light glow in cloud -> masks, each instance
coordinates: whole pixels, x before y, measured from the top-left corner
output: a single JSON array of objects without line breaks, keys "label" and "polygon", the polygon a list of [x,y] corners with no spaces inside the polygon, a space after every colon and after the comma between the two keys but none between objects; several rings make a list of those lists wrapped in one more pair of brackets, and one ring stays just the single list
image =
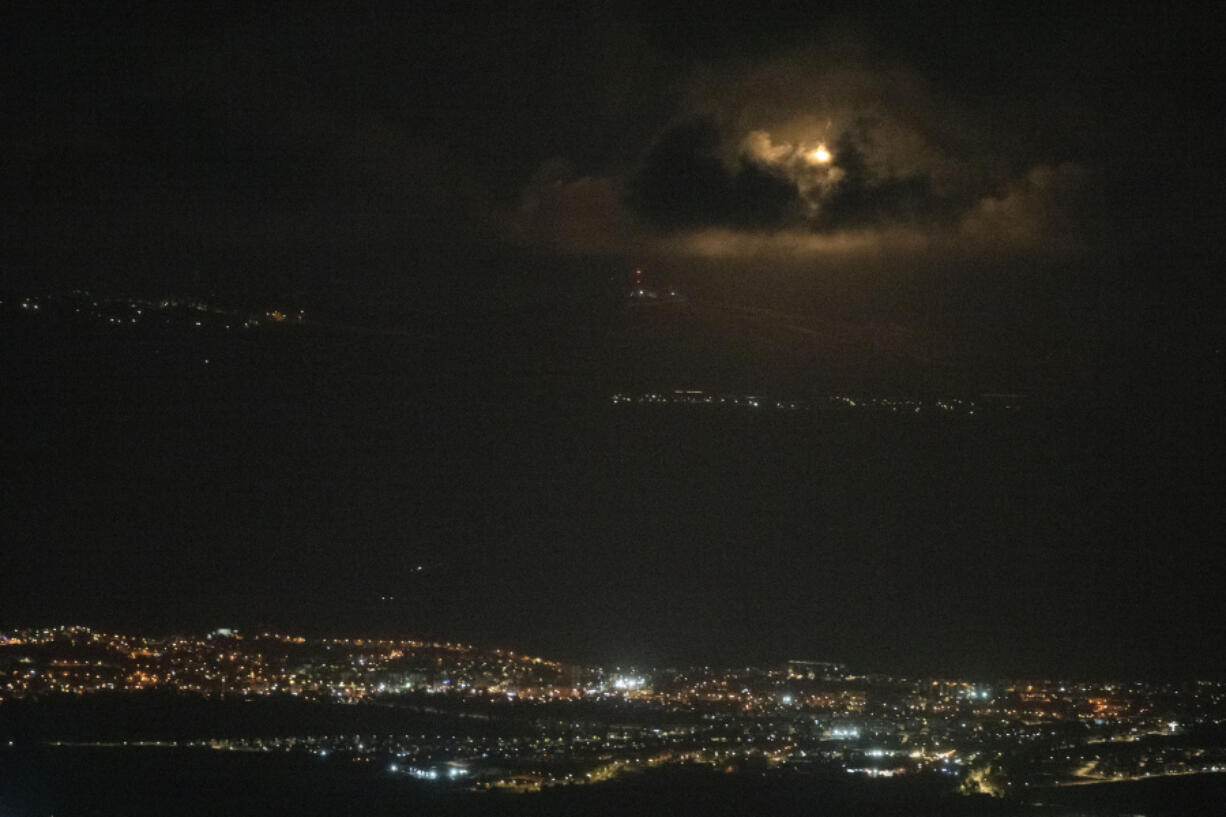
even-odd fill
[{"label": "light glow in cloud", "polygon": [[508,220],[511,236],[519,242],[571,255],[647,251],[682,257],[805,261],[818,258],[1034,252],[1052,254],[1079,250],[1077,199],[1089,176],[1082,166],[1025,155],[1010,141],[991,134],[990,118],[956,106],[914,73],[900,66],[869,67],[843,55],[806,51],[756,65],[710,69],[695,75],[677,118],[662,129],[637,166],[596,175],[557,172],[559,160],[546,163],[522,193],[518,209]]},{"label": "light glow in cloud", "polygon": [[827,164],[832,160],[832,156],[824,144],[819,144],[817,148],[808,153],[807,157],[811,162],[819,164]]}]

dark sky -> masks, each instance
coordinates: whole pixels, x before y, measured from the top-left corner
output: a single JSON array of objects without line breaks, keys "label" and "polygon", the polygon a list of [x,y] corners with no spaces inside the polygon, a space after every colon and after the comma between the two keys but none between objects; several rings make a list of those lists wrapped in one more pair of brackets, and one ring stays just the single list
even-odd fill
[{"label": "dark sky", "polygon": [[[593,659],[731,661],[827,656],[904,672],[1222,673],[1221,512],[1213,488],[1222,472],[1221,159],[1216,146],[1221,18],[1181,4],[850,4],[506,3],[193,4],[101,3],[7,3],[0,12],[0,293],[23,295],[82,287],[106,293],[187,294],[238,307],[307,306],[312,316],[400,331],[394,336],[330,333],[251,341],[12,331],[5,335],[7,459],[0,624],[66,619],[138,628],[270,623],[346,632],[368,627],[471,638]],[[705,423],[607,414],[608,393],[637,388],[736,388],[807,396],[848,387],[879,393],[1025,391],[1035,407],[1025,421],[971,425]],[[638,266],[685,289],[694,308],[650,318],[616,309],[604,283]],[[408,601],[389,609],[372,601],[392,590]]]},{"label": "dark sky", "polygon": [[[488,10],[441,4],[207,4],[203,11],[158,3],[7,4],[3,13],[4,229],[0,262],[7,287],[45,282],[187,288],[220,296],[294,293],[317,300],[357,293],[368,301],[499,293],[523,253],[582,265],[594,255],[682,268],[701,258],[744,268],[787,266],[803,279],[817,269],[854,269],[881,255],[906,263],[938,257],[943,265],[984,255],[1086,261],[1133,252],[1186,253],[1179,263],[1202,264],[1218,245],[1220,161],[1209,137],[1220,73],[1212,60],[1222,21],[1173,3],[1105,10],[1092,3],[994,9],[978,4],[750,3],[695,12],[687,3],[507,3]],[[802,156],[821,142],[834,153],[830,166],[811,166]]]}]

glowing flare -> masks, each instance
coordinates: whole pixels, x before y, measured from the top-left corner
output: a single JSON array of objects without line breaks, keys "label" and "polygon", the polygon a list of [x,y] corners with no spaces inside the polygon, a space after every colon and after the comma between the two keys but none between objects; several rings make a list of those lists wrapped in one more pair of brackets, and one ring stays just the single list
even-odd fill
[{"label": "glowing flare", "polygon": [[825,164],[831,162],[832,156],[824,144],[822,144],[808,154],[809,160],[814,163]]}]

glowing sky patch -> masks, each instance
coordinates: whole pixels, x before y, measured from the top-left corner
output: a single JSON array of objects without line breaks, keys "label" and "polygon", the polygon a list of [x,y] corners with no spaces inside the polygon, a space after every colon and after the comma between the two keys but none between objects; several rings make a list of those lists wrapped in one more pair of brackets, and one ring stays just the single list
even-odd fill
[{"label": "glowing sky patch", "polygon": [[810,162],[817,164],[827,164],[833,159],[825,144],[821,144],[816,148],[808,153],[807,157]]}]

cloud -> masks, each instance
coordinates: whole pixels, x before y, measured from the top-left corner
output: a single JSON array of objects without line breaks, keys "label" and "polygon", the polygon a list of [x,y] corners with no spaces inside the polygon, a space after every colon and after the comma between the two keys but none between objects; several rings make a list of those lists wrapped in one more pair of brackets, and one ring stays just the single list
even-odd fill
[{"label": "cloud", "polygon": [[515,212],[507,221],[509,235],[520,242],[566,254],[651,251],[682,256],[803,259],[836,256],[925,253],[1069,252],[1078,250],[1082,192],[1091,177],[1081,165],[1029,154],[1024,141],[999,132],[991,111],[977,111],[952,101],[915,72],[898,65],[868,66],[852,42],[831,40],[824,45],[763,62],[700,67],[693,71],[673,119],[661,127],[636,164],[584,176],[559,159],[544,163],[523,189]]},{"label": "cloud", "polygon": [[641,169],[631,180],[628,204],[650,223],[665,230],[720,225],[751,229],[767,229],[785,224],[794,216],[801,202],[799,188],[784,168],[761,161],[754,154],[742,153],[729,164],[721,156],[723,138],[711,121],[699,119],[684,122],[664,132],[649,151]]},{"label": "cloud", "polygon": [[567,159],[555,158],[542,163],[522,190],[515,208],[500,217],[504,232],[517,243],[565,255],[624,252],[637,242],[634,218],[624,206],[620,180],[609,176],[580,176]]},{"label": "cloud", "polygon": [[1040,163],[1031,168],[1024,177],[1013,180],[1001,194],[982,198],[963,216],[959,225],[959,234],[970,241],[1003,249],[1044,247],[1049,250],[1077,250],[1083,243],[1076,220],[1072,215],[1087,184],[1089,173],[1084,167],[1073,163],[1064,163],[1054,166]]},{"label": "cloud", "polygon": [[804,229],[790,229],[764,233],[749,232],[725,228],[706,228],[683,232],[658,240],[655,246],[668,253],[688,257],[715,259],[755,260],[772,263],[819,258],[845,258],[851,256],[877,256],[895,253],[912,253],[930,249],[935,241],[921,230],[900,228],[888,230],[868,229],[820,233]]}]

